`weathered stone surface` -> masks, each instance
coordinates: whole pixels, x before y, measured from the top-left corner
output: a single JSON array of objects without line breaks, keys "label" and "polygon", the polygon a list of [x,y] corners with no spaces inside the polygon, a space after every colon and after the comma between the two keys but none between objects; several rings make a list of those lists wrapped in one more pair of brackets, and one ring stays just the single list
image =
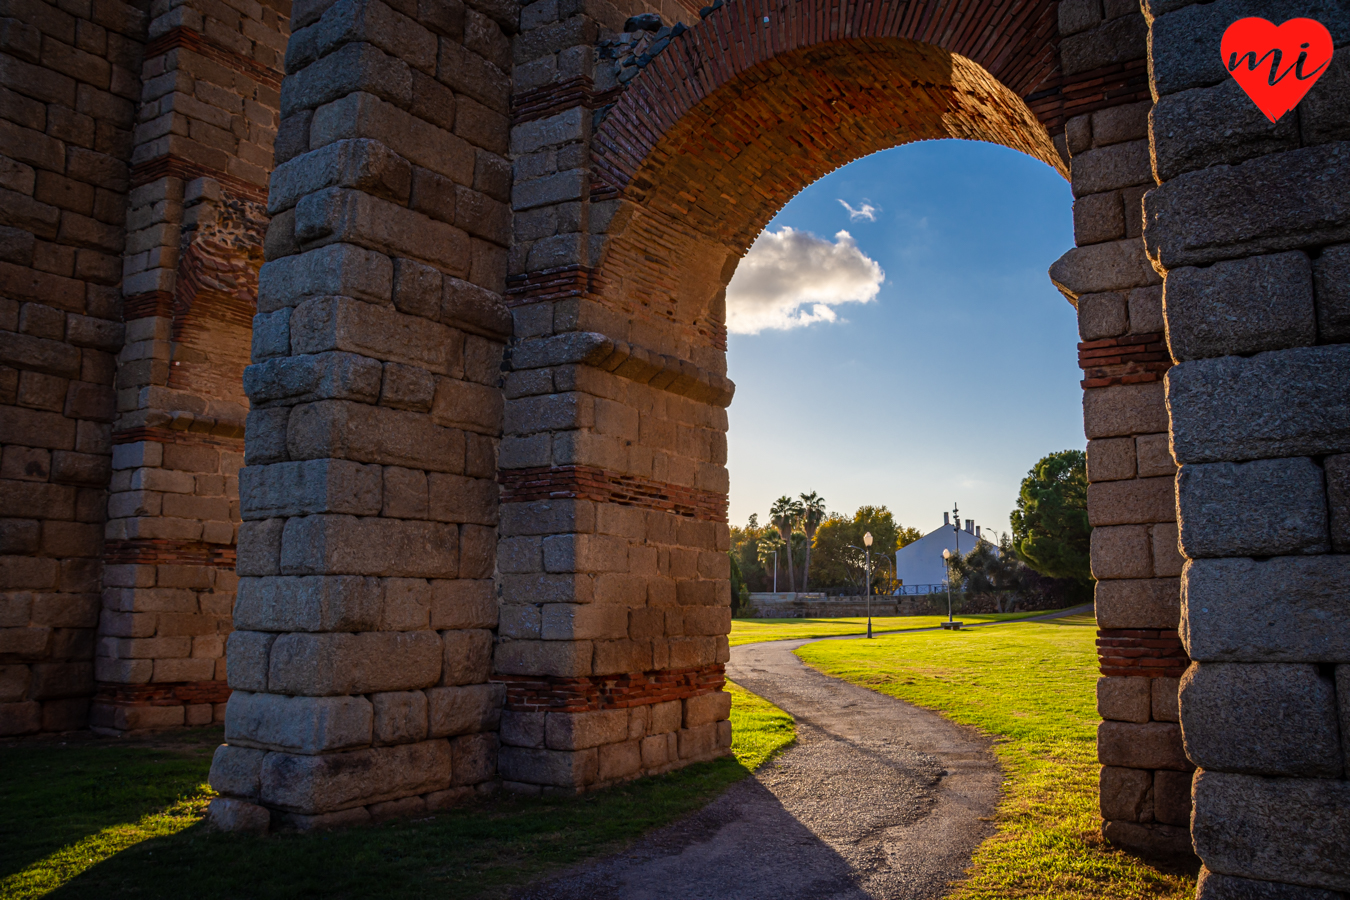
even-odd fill
[{"label": "weathered stone surface", "polygon": [[684,711],[683,724],[685,728],[694,728],[711,723],[725,720],[729,718],[731,706],[731,695],[723,690],[687,698],[684,702]]},{"label": "weathered stone surface", "polygon": [[440,680],[442,647],[440,638],[434,632],[364,632],[353,634],[290,634],[279,637],[273,645],[270,657],[269,689],[278,693],[323,696],[416,689],[434,686]]},{"label": "weathered stone surface", "polygon": [[330,244],[320,248],[265,263],[259,272],[258,291],[258,311],[263,314],[298,305],[305,297],[339,295],[376,302],[390,303],[392,289],[392,264],[389,257],[363,248],[345,244]]},{"label": "weathered stone surface", "polygon": [[482,732],[450,738],[450,742],[453,756],[453,784],[460,786],[480,784],[490,781],[495,776],[499,745],[497,735],[489,732]]},{"label": "weathered stone surface", "polygon": [[267,808],[246,801],[223,797],[219,797],[212,800],[207,809],[207,820],[211,827],[219,831],[232,832],[248,832],[265,835],[269,830],[271,814]]},{"label": "weathered stone surface", "polygon": [[246,518],[266,518],[276,516],[293,516],[327,512],[357,515],[378,515],[381,507],[382,472],[378,466],[363,465],[349,461],[328,459],[281,463],[265,466],[249,466],[239,471],[240,513]]},{"label": "weathered stone surface", "polygon": [[503,779],[531,784],[573,788],[592,783],[596,780],[598,769],[598,754],[595,748],[575,751],[502,747],[498,761],[498,769]]},{"label": "weathered stone surface", "polygon": [[337,141],[278,166],[272,173],[269,195],[269,214],[274,216],[292,207],[302,196],[329,187],[342,187],[365,191],[399,202],[408,202],[412,179],[412,166],[379,141],[367,139]]},{"label": "weathered stone surface", "polygon": [[1153,792],[1154,816],[1155,820],[1164,824],[1181,827],[1188,830],[1191,810],[1191,789],[1192,773],[1167,770],[1157,770],[1154,774]]},{"label": "weathered stone surface", "polygon": [[1149,258],[1164,270],[1208,264],[1222,260],[1350,240],[1350,143],[1338,142],[1264,156],[1235,166],[1215,166],[1179,176],[1148,193],[1144,200],[1144,238]]},{"label": "weathered stone surface", "polygon": [[1300,146],[1297,119],[1287,116],[1272,124],[1235,81],[1227,78],[1216,85],[1161,96],[1149,114],[1155,174],[1160,182],[1168,181],[1186,172],[1220,164],[1232,165],[1262,155],[1296,149]]},{"label": "weathered stone surface", "polygon": [[363,192],[342,188],[326,188],[302,198],[295,207],[296,237],[303,247],[320,246],[332,243],[354,244],[376,252],[419,259],[449,274],[459,276],[467,275],[470,245],[468,236],[464,231],[411,209]]},{"label": "weathered stone surface", "polygon": [[1350,603],[1343,586],[1350,582],[1350,556],[1323,555],[1311,557],[1279,557],[1259,561],[1251,559],[1202,559],[1187,563],[1182,580],[1183,619],[1181,633],[1191,659],[1199,661],[1264,662],[1334,662],[1350,660],[1350,632],[1340,626],[1350,615]]},{"label": "weathered stone surface", "polygon": [[591,641],[559,641],[509,640],[498,643],[494,650],[493,659],[494,671],[500,674],[535,675],[553,675],[571,677],[591,674],[592,668],[593,645]]},{"label": "weathered stone surface", "polygon": [[1160,677],[1151,679],[1151,706],[1152,718],[1156,721],[1179,722],[1179,679],[1172,677]]},{"label": "weathered stone surface", "polygon": [[267,691],[268,652],[275,638],[273,634],[236,629],[227,638],[227,680],[232,690],[255,691]]},{"label": "weathered stone surface", "polygon": [[1167,374],[1167,405],[1171,415],[1173,452],[1180,464],[1327,454],[1350,450],[1350,345],[1299,348],[1258,354],[1248,358],[1231,357],[1185,362],[1172,367]]},{"label": "weathered stone surface", "polygon": [[572,713],[560,712],[547,714],[545,730],[546,744],[551,750],[579,750],[622,741],[627,738],[628,710],[619,709]]},{"label": "weathered stone surface", "polygon": [[1350,341],[1350,243],[1324,249],[1313,265],[1314,281],[1317,309],[1317,324],[1319,337],[1324,342],[1333,343]]},{"label": "weathered stone surface", "polygon": [[[426,694],[429,704],[430,732],[431,737],[447,737],[471,733],[496,731],[502,722],[502,707],[505,697],[505,684],[479,684],[451,687],[442,687],[427,689]],[[537,746],[531,742],[523,746]],[[503,741],[506,730],[503,726]]]},{"label": "weathered stone surface", "polygon": [[1049,268],[1049,277],[1059,290],[1073,301],[1085,294],[1124,290],[1157,283],[1161,280],[1149,262],[1142,243],[1137,237],[1123,240],[1098,243],[1069,250]]},{"label": "weathered stone surface", "polygon": [[1169,769],[1187,772],[1193,767],[1184,754],[1180,727],[1172,723],[1151,722],[1142,724],[1110,721],[1104,721],[1098,727],[1098,758],[1103,765],[1147,769]]},{"label": "weathered stone surface", "polygon": [[288,575],[355,575],[372,574],[409,577],[454,578],[458,571],[458,528],[453,525],[412,520],[322,514],[288,519],[284,530],[281,560],[281,570]]},{"label": "weathered stone surface", "polygon": [[360,576],[271,576],[241,580],[234,610],[236,628],[273,632],[315,632],[381,630],[385,591],[379,578]]},{"label": "weathered stone surface", "polygon": [[222,744],[214,753],[208,781],[221,794],[255,800],[259,792],[261,768],[266,752],[261,750]]},{"label": "weathered stone surface", "polygon": [[[290,326],[292,352],[298,354],[321,354],[327,351],[346,351],[375,359],[402,363],[439,374],[457,376],[461,373],[463,337],[452,329],[417,316],[404,314],[390,307],[341,297],[320,297],[307,300],[298,305],[291,317]],[[372,394],[379,396],[378,381]]]},{"label": "weathered stone surface", "polygon": [[1312,286],[1312,265],[1305,252],[1295,251],[1217,263],[1207,268],[1182,267],[1169,271],[1163,290],[1169,348],[1175,361],[1245,354],[1312,345],[1318,337]]},{"label": "weathered stone surface", "polygon": [[1093,341],[1125,334],[1129,327],[1126,296],[1119,292],[1082,295],[1078,300],[1079,334],[1083,341]]},{"label": "weathered stone surface", "polygon": [[1152,185],[1153,180],[1149,152],[1149,142],[1145,140],[1136,140],[1118,143],[1074,155],[1071,162],[1073,194],[1079,197],[1146,183]]},{"label": "weathered stone surface", "polygon": [[1350,843],[1350,819],[1344,812],[1350,805],[1350,781],[1325,779],[1269,778],[1265,777],[1202,771],[1195,776],[1192,833],[1198,855],[1212,871],[1230,875],[1342,891],[1350,889],[1350,857],[1344,850]]},{"label": "weathered stone surface", "polygon": [[1196,900],[1343,900],[1343,893],[1295,885],[1250,879],[1215,873],[1202,866],[1198,880]]},{"label": "weathered stone surface", "polygon": [[1150,721],[1150,683],[1156,679],[1116,676],[1100,676],[1096,683],[1097,709],[1102,719],[1109,720],[1142,723]]},{"label": "weathered stone surface", "polygon": [[1350,773],[1350,664],[1346,665],[1338,665],[1335,670],[1335,682],[1338,701],[1341,742],[1345,771]]},{"label": "weathered stone surface", "polygon": [[1245,463],[1218,463],[1183,465],[1177,478],[1178,525],[1182,552],[1189,558],[1255,556],[1324,553],[1330,549],[1322,468],[1306,458],[1257,460]]},{"label": "weathered stone surface", "polygon": [[444,663],[441,680],[443,685],[458,685],[486,682],[492,668],[493,635],[485,629],[468,629],[443,632],[442,637],[444,648]]},{"label": "weathered stone surface", "polygon": [[1157,383],[1088,389],[1084,391],[1083,402],[1085,434],[1090,439],[1168,431],[1168,415],[1163,386]]},{"label": "weathered stone surface", "polygon": [[1201,663],[1191,666],[1181,680],[1180,703],[1183,737],[1187,755],[1195,764],[1207,770],[1252,774],[1337,778],[1343,770],[1335,692],[1330,679],[1320,677],[1313,664],[1259,664]]},{"label": "weathered stone surface", "polygon": [[428,695],[422,691],[400,691],[371,694],[370,701],[373,711],[373,741],[377,745],[411,743],[426,740],[428,736]]},{"label": "weathered stone surface", "polygon": [[1095,482],[1128,479],[1136,476],[1135,439],[1126,438],[1108,438],[1089,441],[1087,448],[1087,473],[1089,482]]},{"label": "weathered stone surface", "polygon": [[1109,843],[1151,857],[1188,859],[1192,854],[1190,835],[1188,829],[1156,823],[1133,823],[1120,820],[1103,822],[1102,834]]},{"label": "weathered stone surface", "polygon": [[1151,67],[1156,95],[1163,95],[1198,86],[1217,84],[1227,79],[1224,60],[1212,49],[1219,46],[1223,33],[1232,22],[1244,17],[1259,16],[1278,23],[1297,17],[1311,17],[1324,24],[1332,33],[1334,43],[1340,45],[1350,38],[1350,14],[1335,0],[1312,0],[1306,3],[1295,0],[1227,0],[1206,4],[1192,4],[1170,0],[1149,0],[1152,14],[1157,17],[1153,23],[1151,37]]},{"label": "weathered stone surface", "polygon": [[1102,526],[1136,524],[1172,521],[1176,516],[1174,497],[1175,483],[1173,477],[1141,478],[1090,484],[1088,488],[1088,504],[1089,522],[1094,528]]},{"label": "weathered stone surface", "polygon": [[365,697],[294,697],[235,690],[228,700],[225,738],[229,743],[264,749],[274,749],[309,755],[366,746],[371,743],[372,705]]},{"label": "weathered stone surface", "polygon": [[284,118],[304,109],[312,109],[357,92],[364,92],[404,107],[410,103],[412,94],[412,74],[407,63],[383,52],[371,43],[350,43],[284,80],[281,95],[281,113]]},{"label": "weathered stone surface", "polygon": [[1153,820],[1153,773],[1147,770],[1106,766],[1101,769],[1099,781],[1100,811],[1104,819],[1137,822],[1148,822]]},{"label": "weathered stone surface", "polygon": [[261,800],[269,806],[303,814],[323,813],[448,788],[451,782],[451,747],[444,739],[425,742],[314,756],[301,756],[283,753],[270,753],[264,761],[261,778]]},{"label": "weathered stone surface", "polygon": [[1153,574],[1149,530],[1146,525],[1128,525],[1122,526],[1093,528],[1091,535],[1091,565],[1093,576],[1098,579],[1127,578],[1147,578]]},{"label": "weathered stone surface", "polygon": [[427,415],[351,402],[333,400],[300,405],[292,410],[286,426],[286,447],[291,459],[341,458],[441,472],[462,473],[465,462],[465,436],[461,430],[437,426]]},{"label": "weathered stone surface", "polygon": [[1177,627],[1180,617],[1179,580],[1175,578],[1149,578],[1145,579],[1123,579],[1098,581],[1095,588],[1095,613],[1099,628],[1118,629],[1164,629]]}]

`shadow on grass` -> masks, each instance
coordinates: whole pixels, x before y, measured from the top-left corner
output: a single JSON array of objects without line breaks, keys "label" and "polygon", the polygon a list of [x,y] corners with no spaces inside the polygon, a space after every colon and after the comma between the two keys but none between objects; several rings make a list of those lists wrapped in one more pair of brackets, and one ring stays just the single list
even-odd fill
[{"label": "shadow on grass", "polygon": [[266,837],[213,833],[199,823],[174,835],[143,841],[84,871],[48,896],[52,898],[259,898],[350,898],[376,896],[463,898],[505,897],[514,887],[585,858],[615,850],[644,832],[694,810],[749,773],[743,764],[728,758],[577,797],[520,799],[498,796],[423,819],[317,834],[283,834]]},{"label": "shadow on grass", "polygon": [[185,734],[160,736],[151,744],[137,741],[121,742],[80,737],[64,742],[20,742],[0,751],[0,882],[65,847],[113,826],[135,821],[172,805],[206,780],[212,753],[223,737],[222,729],[204,729]]}]

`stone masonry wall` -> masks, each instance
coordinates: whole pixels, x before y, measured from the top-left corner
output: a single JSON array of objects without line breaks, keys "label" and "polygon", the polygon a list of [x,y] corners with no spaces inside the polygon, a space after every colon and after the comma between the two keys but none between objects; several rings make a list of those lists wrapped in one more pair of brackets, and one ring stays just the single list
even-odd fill
[{"label": "stone masonry wall", "polygon": [[134,115],[147,21],[145,5],[114,0],[6,0],[0,4],[0,445],[0,736],[84,728],[94,687],[94,656],[115,403],[115,356],[123,342],[119,289]]},{"label": "stone masonry wall", "polygon": [[1198,895],[1209,900],[1242,897],[1332,897],[1350,889],[1350,780],[1350,644],[1347,640],[1350,505],[1350,329],[1350,207],[1350,7],[1343,3],[1270,4],[1261,14],[1280,22],[1295,16],[1312,16],[1330,29],[1337,51],[1331,67],[1295,110],[1272,125],[1228,77],[1217,54],[1194,49],[1217,46],[1224,29],[1251,7],[1229,0],[1200,5],[1177,0],[1150,0],[1152,77],[1158,100],[1150,118],[1153,166],[1160,186],[1145,196],[1144,237],[1152,263],[1163,273],[1167,344],[1175,364],[1166,376],[1172,452],[1180,467],[1177,482],[1180,546],[1183,553],[1181,631],[1192,663],[1180,682],[1180,722],[1187,756],[1194,765],[1192,839],[1205,866]]},{"label": "stone masonry wall", "polygon": [[212,765],[213,821],[225,828],[267,828],[271,819],[304,829],[417,813],[491,786],[497,763],[496,733],[506,688],[489,683],[497,614],[493,585],[497,516],[496,456],[502,416],[500,369],[511,320],[501,301],[509,238],[507,121],[513,5],[453,0],[321,0],[294,6],[267,213],[271,216],[253,323],[252,363],[242,376],[250,405],[240,483],[239,585],[228,649],[226,739]]},{"label": "stone masonry wall", "polygon": [[103,608],[95,666],[97,689],[90,725],[111,732],[222,722],[228,695],[224,653],[235,595],[235,548],[239,515],[237,474],[243,462],[243,432],[248,407],[243,388],[266,221],[266,187],[277,124],[282,57],[289,33],[289,2],[248,0],[172,2],[157,0],[152,4],[131,176],[123,287],[127,339],[118,359],[118,404],[106,539]]},{"label": "stone masonry wall", "polygon": [[[1189,855],[1190,765],[1183,751],[1177,712],[1178,680],[1188,663],[1178,635],[1181,559],[1178,549],[1173,483],[1176,469],[1169,451],[1163,377],[1171,362],[1164,343],[1161,280],[1147,261],[1142,240],[1142,195],[1154,185],[1148,140],[1149,99],[1068,118],[1064,139],[1071,161],[1076,247],[1050,269],[1051,278],[1078,307],[1085,432],[1088,439],[1088,515],[1093,528],[1091,558],[1095,578],[1100,676],[1098,683],[1100,799],[1104,836],[1117,845],[1155,854]],[[1146,24],[1135,5],[1092,1],[1060,4],[1060,25],[1066,41],[1111,41],[1116,57],[1144,59]]]}]

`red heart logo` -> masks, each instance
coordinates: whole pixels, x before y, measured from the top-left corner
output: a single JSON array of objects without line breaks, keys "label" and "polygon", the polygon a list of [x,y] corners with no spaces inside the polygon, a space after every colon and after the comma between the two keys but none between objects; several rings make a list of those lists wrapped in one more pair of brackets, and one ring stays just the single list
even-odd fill
[{"label": "red heart logo", "polygon": [[1272,123],[1297,105],[1328,66],[1333,54],[1332,38],[1326,27],[1313,19],[1299,18],[1289,20],[1277,27],[1270,21],[1257,17],[1239,19],[1227,28],[1221,40],[1221,53],[1225,67]]}]

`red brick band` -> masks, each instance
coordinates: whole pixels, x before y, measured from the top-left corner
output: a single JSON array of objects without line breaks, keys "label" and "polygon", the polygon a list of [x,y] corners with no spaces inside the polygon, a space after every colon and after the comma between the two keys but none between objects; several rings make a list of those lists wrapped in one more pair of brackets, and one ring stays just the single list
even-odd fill
[{"label": "red brick band", "polygon": [[[236,452],[243,451],[243,428],[239,423],[226,420],[192,419],[191,425],[201,424],[205,431],[194,431],[189,428],[159,427],[137,427],[114,432],[112,438],[113,445],[146,441],[161,443],[219,447]],[[177,421],[189,422],[186,418]]]},{"label": "red brick band", "polygon": [[503,485],[501,503],[516,503],[558,499],[578,499],[658,510],[704,521],[727,522],[728,497],[719,492],[683,487],[635,476],[613,473],[594,467],[576,465],[505,470],[498,473],[498,482]]},{"label": "red brick band", "polygon": [[172,29],[148,42],[144,50],[144,59],[149,60],[156,56],[178,49],[184,49],[217,63],[246,76],[256,82],[280,91],[283,74],[246,57],[198,32],[180,26]]},{"label": "red brick band", "polygon": [[579,76],[565,81],[522,92],[512,97],[511,106],[513,123],[521,123],[548,117],[578,106],[590,110],[598,109],[608,103],[621,92],[622,88],[618,87],[595,92],[591,78]]},{"label": "red brick band", "polygon": [[244,200],[266,204],[268,188],[264,185],[258,185],[216,169],[174,155],[163,155],[138,164],[131,169],[131,183],[134,188],[165,177],[173,177],[188,181],[203,177],[212,179],[219,183],[224,191]]},{"label": "red brick band", "polygon": [[1053,77],[1058,83],[1027,95],[1023,98],[1032,111],[1052,135],[1061,134],[1068,119],[1080,115],[1133,102],[1151,100],[1145,58],[1104,67],[1064,78]]},{"label": "red brick band", "polygon": [[236,563],[236,548],[232,545],[210,544],[198,541],[155,539],[106,540],[104,561],[105,565],[181,565],[204,566],[234,570]]},{"label": "red brick band", "polygon": [[520,712],[559,711],[574,712],[628,708],[687,698],[720,690],[725,683],[724,665],[712,664],[705,667],[600,676],[572,677],[495,675],[493,681],[507,686],[505,709]]},{"label": "red brick band", "polygon": [[1101,674],[1106,676],[1163,677],[1180,677],[1191,662],[1176,629],[1098,629],[1096,642]]},{"label": "red brick band", "polygon": [[153,291],[127,296],[123,301],[123,320],[128,322],[137,319],[148,317],[157,317],[172,318],[174,309],[174,296],[171,292],[163,291]]},{"label": "red brick band", "polygon": [[1083,389],[1125,384],[1136,384],[1160,381],[1173,363],[1162,333],[1146,333],[1079,343],[1079,364],[1086,377],[1080,382]]},{"label": "red brick band", "polygon": [[136,684],[96,683],[94,703],[116,706],[175,706],[226,702],[232,692],[225,681],[211,680],[208,681]]},{"label": "red brick band", "polygon": [[504,303],[509,307],[581,296],[596,292],[600,287],[595,269],[579,265],[569,266],[509,277]]}]

